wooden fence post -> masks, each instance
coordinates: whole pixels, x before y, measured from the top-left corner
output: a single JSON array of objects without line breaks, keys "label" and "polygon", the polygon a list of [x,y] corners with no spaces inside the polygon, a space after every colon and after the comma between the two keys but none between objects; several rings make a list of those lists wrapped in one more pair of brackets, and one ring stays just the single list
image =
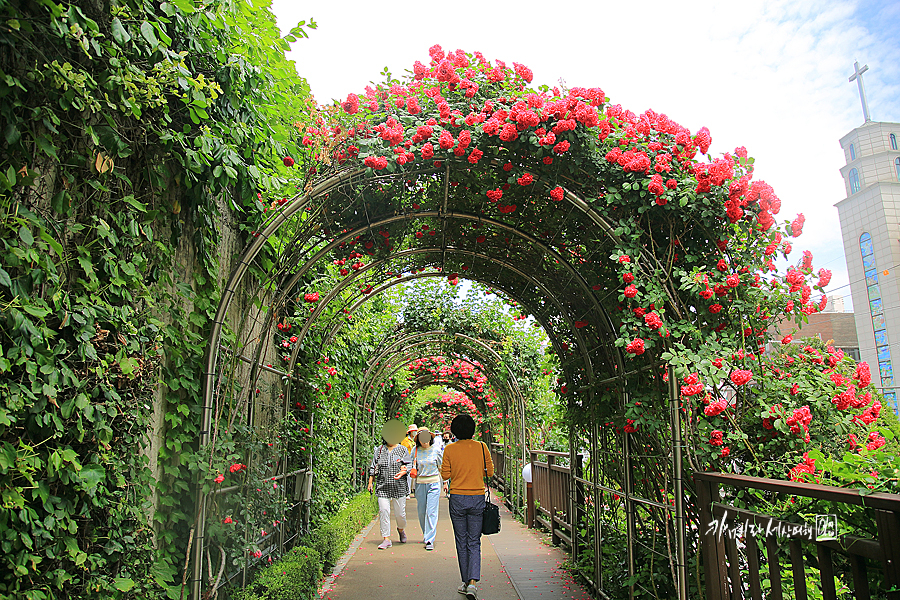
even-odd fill
[{"label": "wooden fence post", "polygon": [[560,545],[560,540],[556,533],[555,515],[556,511],[556,500],[554,495],[553,476],[553,467],[556,457],[552,455],[547,455],[548,483],[548,499],[549,521],[551,537],[551,543],[555,546]]},{"label": "wooden fence post", "polygon": [[529,528],[535,528],[535,514],[534,497],[533,482],[526,482],[526,526]]},{"label": "wooden fence post", "polygon": [[696,479],[698,500],[700,515],[700,542],[704,567],[706,594],[707,600],[727,600],[729,597],[727,585],[727,570],[725,560],[725,548],[724,541],[716,534],[716,530],[712,525],[715,520],[712,513],[711,506],[712,501],[719,499],[718,484]]},{"label": "wooden fence post", "polygon": [[900,514],[893,511],[875,510],[875,514],[878,533],[878,540],[881,547],[885,579],[890,591],[886,592],[889,600],[900,600]]}]

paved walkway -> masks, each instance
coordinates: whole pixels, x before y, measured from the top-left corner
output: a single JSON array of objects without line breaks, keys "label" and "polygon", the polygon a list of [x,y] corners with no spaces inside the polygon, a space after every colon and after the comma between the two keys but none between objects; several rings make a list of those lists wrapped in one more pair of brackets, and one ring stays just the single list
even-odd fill
[{"label": "paved walkway", "polygon": [[[335,573],[327,577],[320,593],[327,600],[443,599],[459,600],[463,597],[456,592],[460,579],[447,499],[442,496],[434,552],[424,551],[414,498],[407,501],[408,544],[400,544],[393,529],[393,545],[389,550],[379,551],[377,547],[381,540],[377,519],[359,535],[336,567]],[[505,507],[501,505],[502,526],[499,534],[482,537],[482,578],[478,585],[480,600],[590,600],[590,595],[559,565],[568,558],[565,552],[548,544],[543,536],[519,523]]]}]

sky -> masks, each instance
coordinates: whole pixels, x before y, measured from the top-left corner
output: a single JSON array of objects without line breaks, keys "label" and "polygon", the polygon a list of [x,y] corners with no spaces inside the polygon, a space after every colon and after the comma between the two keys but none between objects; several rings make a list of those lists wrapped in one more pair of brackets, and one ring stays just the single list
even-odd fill
[{"label": "sky", "polygon": [[521,63],[534,70],[534,84],[601,87],[611,101],[638,114],[652,108],[695,132],[705,125],[712,133],[711,153],[718,156],[743,145],[756,160],[754,179],[768,181],[782,201],[781,221],[802,213],[807,217],[803,235],[794,243],[794,261],[808,248],[814,255],[814,268],[829,268],[835,273],[827,293],[845,297],[847,311],[852,308],[836,203],[847,196],[839,170],[846,162],[838,139],[865,122],[856,83],[847,82],[855,61],[870,68],[863,76],[872,120],[900,123],[900,1],[777,0],[745,2],[646,0],[639,3],[571,0],[564,3],[530,1],[429,3],[400,0],[381,2],[351,0],[315,4],[284,0],[273,0],[272,8],[283,32],[312,17],[319,27],[294,45],[289,55],[321,104],[362,90],[386,68],[397,78],[419,60],[428,64],[428,47],[438,43],[446,50],[480,51],[488,58]]}]

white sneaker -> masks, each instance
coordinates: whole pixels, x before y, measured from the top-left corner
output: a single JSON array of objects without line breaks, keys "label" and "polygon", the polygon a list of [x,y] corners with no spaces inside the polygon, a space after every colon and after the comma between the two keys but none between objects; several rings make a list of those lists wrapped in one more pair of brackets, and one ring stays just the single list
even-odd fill
[{"label": "white sneaker", "polygon": [[477,589],[475,585],[467,585],[465,593],[467,600],[477,600]]},{"label": "white sneaker", "polygon": [[457,591],[458,591],[459,594],[466,595],[467,585],[464,581],[459,587]]}]

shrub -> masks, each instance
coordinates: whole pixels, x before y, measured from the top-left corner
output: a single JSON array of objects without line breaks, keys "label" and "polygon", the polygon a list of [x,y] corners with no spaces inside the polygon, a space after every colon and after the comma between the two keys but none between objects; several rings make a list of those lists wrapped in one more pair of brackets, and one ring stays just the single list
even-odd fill
[{"label": "shrub", "polygon": [[367,493],[357,495],[321,526],[301,540],[300,544],[278,561],[262,570],[248,587],[234,595],[234,600],[318,600],[317,590],[324,568],[333,566],[361,529],[370,522],[376,512],[376,503],[373,496]]},{"label": "shrub", "polygon": [[278,561],[262,570],[249,586],[235,595],[235,600],[312,600],[318,598],[318,585],[322,575],[322,556],[318,550],[298,545]]},{"label": "shrub", "polygon": [[367,493],[361,493],[352,499],[325,523],[303,539],[300,543],[319,549],[325,567],[333,567],[342,554],[348,547],[361,528],[369,523],[377,511],[376,501],[373,496]]}]

